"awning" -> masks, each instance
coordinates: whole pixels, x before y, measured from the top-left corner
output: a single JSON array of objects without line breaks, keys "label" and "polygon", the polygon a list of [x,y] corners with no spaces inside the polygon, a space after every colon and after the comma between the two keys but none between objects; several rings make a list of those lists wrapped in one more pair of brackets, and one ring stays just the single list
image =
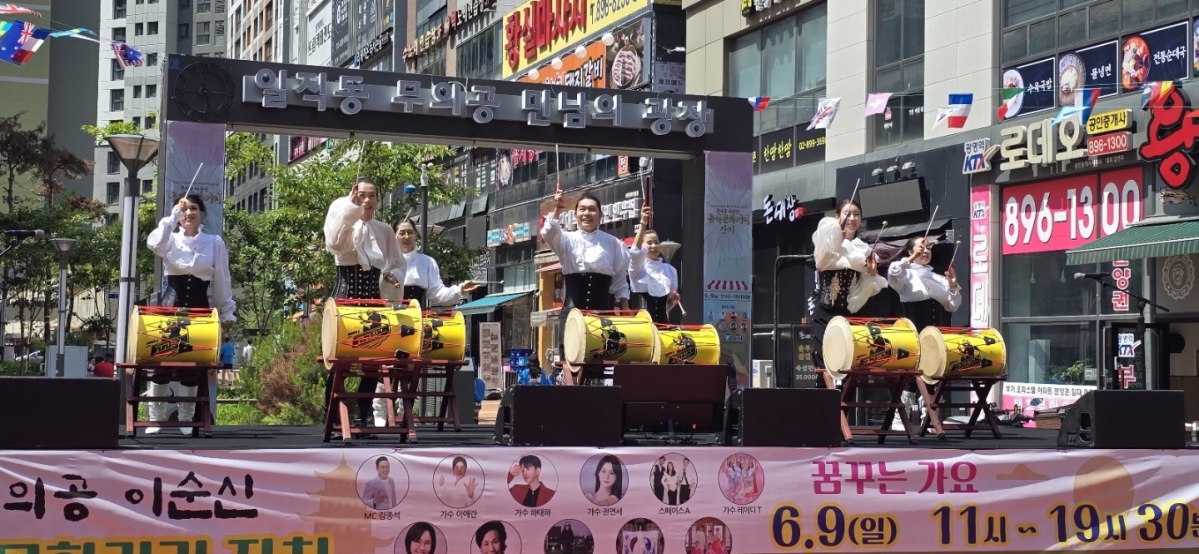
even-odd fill
[{"label": "awning", "polygon": [[535,254],[534,259],[534,264],[542,264],[555,263],[559,261],[559,257],[551,251],[546,251],[539,253]]},{"label": "awning", "polygon": [[1142,259],[1194,254],[1199,252],[1199,219],[1178,220],[1172,219],[1164,222],[1144,222],[1095,241],[1084,246],[1067,251],[1067,265],[1081,265],[1120,260]]},{"label": "awning", "polygon": [[464,316],[468,316],[487,313],[491,312],[508,303],[526,296],[533,291],[526,291],[526,292],[507,294],[494,294],[486,296],[478,300],[459,305],[455,309],[460,312]]},{"label": "awning", "polygon": [[562,269],[561,263],[553,263],[555,264],[545,266],[535,270],[539,273],[558,270]]}]

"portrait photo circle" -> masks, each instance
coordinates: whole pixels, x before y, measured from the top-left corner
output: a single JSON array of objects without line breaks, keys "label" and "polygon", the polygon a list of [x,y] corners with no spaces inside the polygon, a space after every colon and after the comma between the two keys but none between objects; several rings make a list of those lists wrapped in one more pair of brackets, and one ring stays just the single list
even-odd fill
[{"label": "portrait photo circle", "polygon": [[359,497],[366,507],[372,510],[382,511],[391,510],[400,504],[406,496],[409,488],[409,476],[407,470],[400,460],[392,456],[384,455],[372,456],[364,461],[358,470],[356,478],[356,486]]},{"label": "portrait photo circle", "polygon": [[612,506],[618,503],[628,493],[629,477],[627,466],[616,456],[612,454],[600,453],[591,457],[583,465],[579,475],[580,487],[585,497],[596,506]]},{"label": "portrait photo circle", "polygon": [[664,534],[657,524],[650,519],[642,518],[627,521],[617,533],[616,542],[616,554],[662,554],[665,549],[665,541]]},{"label": "portrait photo circle", "polygon": [[434,490],[439,500],[448,507],[456,509],[462,509],[470,507],[481,497],[485,488],[485,477],[481,464],[471,457],[464,455],[453,455],[445,458],[439,463],[434,472],[433,479]]},{"label": "portrait photo circle", "polygon": [[687,532],[684,545],[686,554],[731,554],[733,550],[733,539],[731,530],[719,519],[712,517],[706,517],[698,520],[691,526]]},{"label": "portrait photo circle", "polygon": [[445,535],[440,529],[430,523],[421,521],[412,523],[400,531],[396,539],[393,552],[397,554],[442,554],[448,551],[449,546]]},{"label": "portrait photo circle", "polygon": [[515,527],[503,521],[494,520],[483,523],[470,538],[469,554],[521,554],[522,542],[521,538]]},{"label": "portrait photo circle", "polygon": [[590,530],[583,521],[572,519],[558,521],[552,525],[547,533],[544,543],[544,553],[549,554],[594,554],[595,540]]},{"label": "portrait photo circle", "polygon": [[753,456],[743,453],[738,453],[730,456],[723,461],[718,471],[717,479],[719,488],[726,499],[737,505],[748,505],[756,501],[763,492],[765,483],[765,473],[763,467]]},{"label": "portrait photo circle", "polygon": [[681,506],[687,503],[696,494],[699,484],[699,479],[695,465],[686,457],[677,453],[671,453],[658,457],[651,466],[649,478],[652,494],[663,503],[669,506]]},{"label": "portrait photo circle", "polygon": [[541,508],[551,501],[558,488],[558,476],[555,468],[548,458],[541,454],[531,453],[523,456],[516,460],[510,468],[507,477],[507,487],[513,499],[519,504],[527,508]]}]

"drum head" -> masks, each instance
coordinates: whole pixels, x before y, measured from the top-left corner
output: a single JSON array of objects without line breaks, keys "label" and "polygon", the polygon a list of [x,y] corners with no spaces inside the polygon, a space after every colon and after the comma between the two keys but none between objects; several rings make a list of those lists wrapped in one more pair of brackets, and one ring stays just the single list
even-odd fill
[{"label": "drum head", "polygon": [[325,300],[322,318],[322,354],[325,359],[325,365],[327,369],[331,369],[333,364],[328,360],[336,354],[336,346],[338,339],[339,320],[336,302],[332,297]]},{"label": "drum head", "polygon": [[141,313],[136,306],[132,311],[128,324],[126,346],[126,359],[120,361],[124,363],[131,363],[135,362],[138,354],[137,350],[139,338]]},{"label": "drum head", "polygon": [[588,332],[585,317],[582,312],[577,309],[572,309],[568,314],[563,333],[562,341],[564,350],[563,355],[567,362],[573,364],[582,363],[586,355],[587,347]]},{"label": "drum head", "polygon": [[831,372],[842,373],[851,369],[853,363],[854,349],[854,337],[850,322],[845,317],[837,316],[832,319],[827,326],[822,342],[823,350],[823,356],[827,370]]},{"label": "drum head", "polygon": [[946,345],[942,332],[937,328],[929,325],[919,335],[919,341],[920,356],[917,368],[922,372],[922,376],[925,381],[930,383],[943,375],[947,361]]}]

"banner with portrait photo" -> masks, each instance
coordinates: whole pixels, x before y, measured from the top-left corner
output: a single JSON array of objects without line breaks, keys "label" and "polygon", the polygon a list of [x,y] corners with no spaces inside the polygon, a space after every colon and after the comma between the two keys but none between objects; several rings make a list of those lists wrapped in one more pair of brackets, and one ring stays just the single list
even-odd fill
[{"label": "banner with portrait photo", "polygon": [[1190,23],[1185,21],[1122,38],[1120,53],[1121,89],[1124,92],[1138,91],[1147,82],[1171,81],[1185,79],[1188,75],[1188,47],[1190,32]]},{"label": "banner with portrait photo", "polygon": [[1008,101],[1009,106],[1004,119],[1031,114],[1055,108],[1056,86],[1055,57],[1048,58],[1004,69],[1001,83],[1003,88],[1021,88],[1025,90]]}]

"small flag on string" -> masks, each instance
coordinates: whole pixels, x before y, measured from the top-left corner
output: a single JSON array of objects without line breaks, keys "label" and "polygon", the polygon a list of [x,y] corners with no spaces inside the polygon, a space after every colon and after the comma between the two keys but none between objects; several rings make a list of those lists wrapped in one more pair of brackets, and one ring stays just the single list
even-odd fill
[{"label": "small flag on string", "polygon": [[1014,108],[1018,97],[1022,99],[1022,94],[1026,90],[1022,87],[1009,87],[1001,89],[1001,104],[997,111],[998,119],[1001,122],[1010,116],[1008,114],[1015,115]]},{"label": "small flag on string", "polygon": [[68,30],[56,31],[49,34],[50,38],[59,38],[87,34],[96,34],[85,28],[76,28]]},{"label": "small flag on string", "polygon": [[29,14],[38,17],[44,17],[40,13],[31,9],[18,5],[10,3],[0,3],[0,14]]},{"label": "small flag on string", "polygon": [[817,111],[806,130],[819,129],[827,129],[831,124],[837,113],[839,104],[841,98],[821,98],[818,103]]},{"label": "small flag on string", "polygon": [[959,129],[964,127],[971,111],[973,94],[949,94],[949,105],[944,108],[939,108],[933,127],[934,129],[943,121],[947,122],[949,128],[954,129]]},{"label": "small flag on string", "polygon": [[123,68],[131,66],[137,67],[144,65],[144,56],[138,49],[121,42],[112,42],[112,48],[119,65]]},{"label": "small flag on string", "polygon": [[1160,106],[1164,99],[1169,96],[1174,87],[1173,81],[1166,81],[1164,82],[1151,82],[1144,85],[1142,90],[1141,107],[1143,109]]},{"label": "small flag on string", "polygon": [[892,95],[892,93],[873,93],[868,96],[864,113],[866,117],[877,114],[881,114],[886,110],[888,102]]},{"label": "small flag on string", "polygon": [[50,29],[42,29],[28,23],[17,20],[13,22],[11,26],[0,38],[0,60],[19,66],[27,63],[50,33]]},{"label": "small flag on string", "polygon": [[1064,106],[1053,121],[1054,126],[1063,120],[1076,114],[1080,114],[1080,124],[1085,127],[1087,121],[1100,95],[1100,89],[1096,88],[1084,89],[1075,95],[1075,104],[1070,106]]},{"label": "small flag on string", "polygon": [[768,107],[770,100],[770,96],[760,96],[754,97],[747,98],[752,107],[754,112],[758,112],[762,111]]}]

